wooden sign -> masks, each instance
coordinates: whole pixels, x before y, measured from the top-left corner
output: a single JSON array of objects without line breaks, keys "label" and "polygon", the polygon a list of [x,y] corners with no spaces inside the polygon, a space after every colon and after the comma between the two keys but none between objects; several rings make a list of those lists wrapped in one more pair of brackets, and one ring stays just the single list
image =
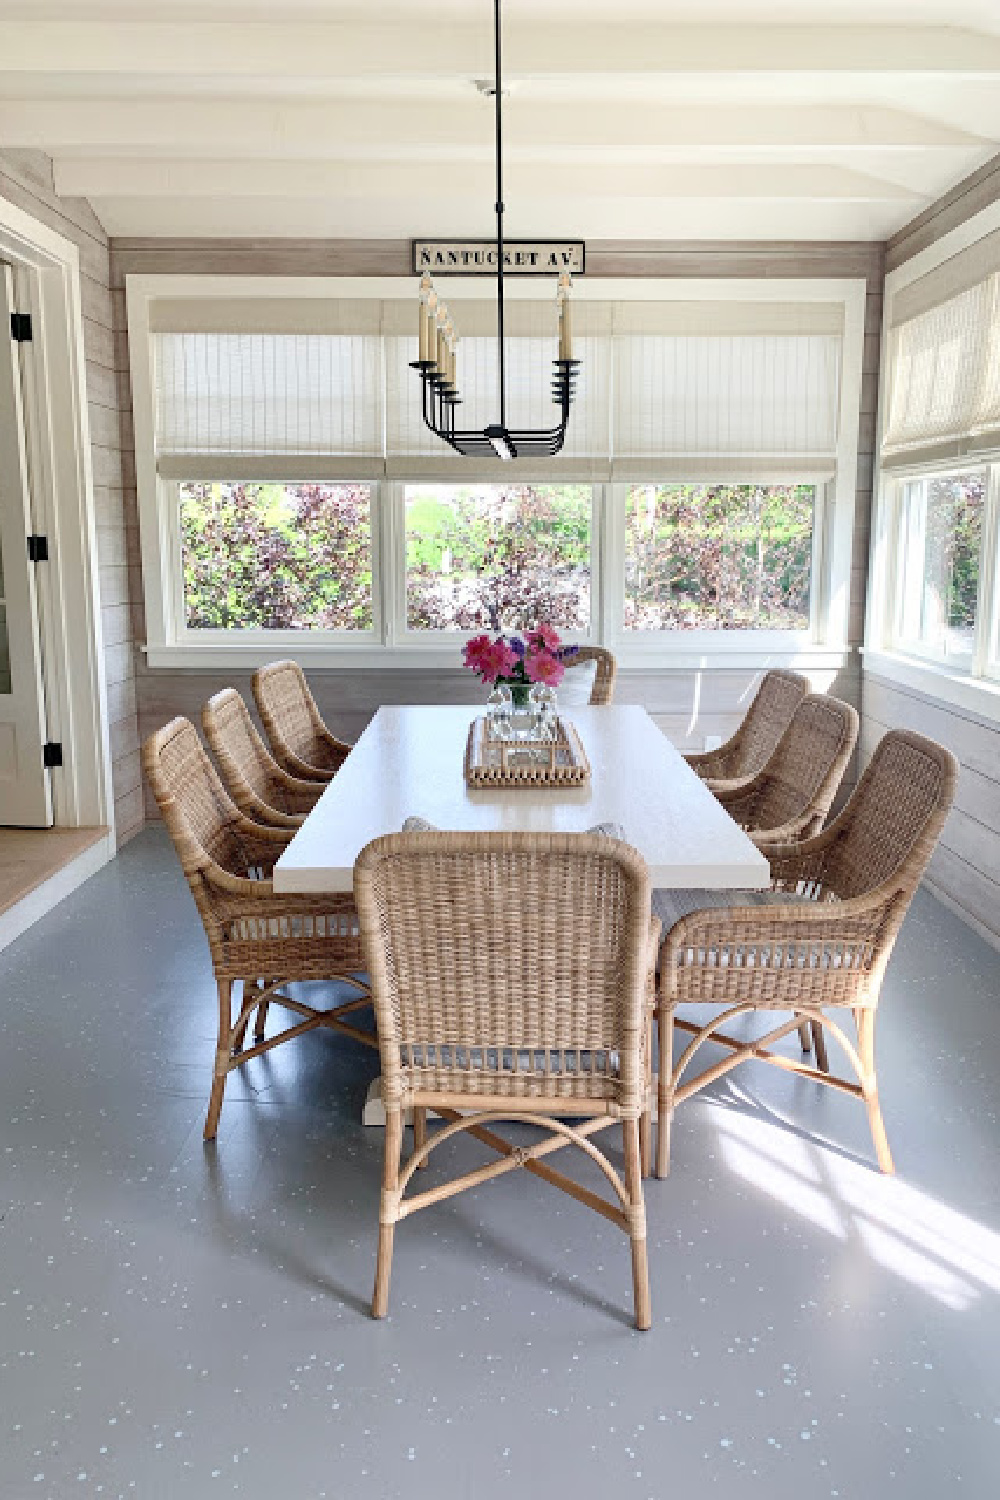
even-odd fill
[{"label": "wooden sign", "polygon": [[[420,274],[497,276],[497,249],[495,241],[416,241],[412,242],[414,274]],[[567,271],[576,276],[585,273],[585,242],[533,241],[506,241],[504,247],[504,274],[555,275]]]}]

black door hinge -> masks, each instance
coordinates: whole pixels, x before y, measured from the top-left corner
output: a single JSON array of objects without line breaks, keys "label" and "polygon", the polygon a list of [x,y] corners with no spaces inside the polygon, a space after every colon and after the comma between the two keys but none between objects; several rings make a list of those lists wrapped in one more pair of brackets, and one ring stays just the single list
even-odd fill
[{"label": "black door hinge", "polygon": [[46,742],[43,747],[43,767],[48,768],[62,767],[63,763],[63,748],[61,742]]},{"label": "black door hinge", "polygon": [[11,336],[14,342],[30,342],[32,338],[32,321],[30,313],[11,313]]},{"label": "black door hinge", "polygon": [[27,536],[27,548],[29,560],[33,562],[44,562],[49,560],[47,535],[32,534]]}]

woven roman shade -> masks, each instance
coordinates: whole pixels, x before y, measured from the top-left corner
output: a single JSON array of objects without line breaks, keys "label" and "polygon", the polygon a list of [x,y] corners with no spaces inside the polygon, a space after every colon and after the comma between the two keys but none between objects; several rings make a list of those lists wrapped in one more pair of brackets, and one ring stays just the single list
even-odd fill
[{"label": "woven roman shade", "polygon": [[842,309],[838,304],[666,302],[618,304],[614,318],[614,425],[613,477],[624,480],[775,480],[830,476],[834,473],[839,427]]},{"label": "woven roman shade", "polygon": [[893,299],[889,317],[887,411],[882,452],[883,467],[892,469],[973,457],[1000,450],[1000,234],[994,232],[900,290]]},{"label": "woven roman shade", "polygon": [[[643,301],[598,302],[579,299],[573,306],[574,353],[582,364],[564,449],[556,457],[513,467],[498,460],[471,464],[428,431],[422,420],[420,383],[409,366],[417,354],[417,307],[414,298],[235,297],[157,299],[151,306],[157,468],[165,479],[299,480],[440,479],[660,482],[822,479],[834,473],[838,443],[843,312],[841,304],[819,302]],[[550,390],[557,335],[555,308],[549,299],[521,299],[506,304],[507,424],[514,431],[558,421]],[[452,306],[460,337],[458,426],[480,430],[498,419],[496,305],[490,298],[461,298]]]},{"label": "woven roman shade", "polygon": [[166,478],[311,480],[374,479],[384,471],[380,313],[379,302],[290,299],[194,299],[154,304],[152,323],[155,402],[155,437],[158,472]]}]

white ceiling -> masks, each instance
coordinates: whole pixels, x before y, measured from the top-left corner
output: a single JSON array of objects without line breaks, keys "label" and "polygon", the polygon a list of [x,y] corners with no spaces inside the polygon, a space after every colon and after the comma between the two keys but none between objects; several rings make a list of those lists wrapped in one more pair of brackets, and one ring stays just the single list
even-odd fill
[{"label": "white ceiling", "polygon": [[[604,239],[882,239],[1000,150],[1000,0],[504,0],[508,230],[512,235]],[[473,85],[492,71],[492,0],[288,0],[254,4],[243,0],[24,3],[0,0],[0,148],[41,148],[53,157],[58,191],[88,197],[111,235],[484,236],[492,232],[492,108]]]}]

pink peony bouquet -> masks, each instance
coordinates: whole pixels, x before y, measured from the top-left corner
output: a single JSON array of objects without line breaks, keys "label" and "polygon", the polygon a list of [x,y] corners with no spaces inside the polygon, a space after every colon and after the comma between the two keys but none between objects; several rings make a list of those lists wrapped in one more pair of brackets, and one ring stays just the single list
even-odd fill
[{"label": "pink peony bouquet", "polygon": [[515,703],[525,701],[531,684],[540,683],[553,687],[558,686],[564,674],[566,658],[579,650],[574,646],[562,646],[557,632],[550,625],[541,625],[524,633],[493,638],[485,634],[472,638],[463,648],[464,664],[486,683],[493,684],[505,682],[510,685]]}]

